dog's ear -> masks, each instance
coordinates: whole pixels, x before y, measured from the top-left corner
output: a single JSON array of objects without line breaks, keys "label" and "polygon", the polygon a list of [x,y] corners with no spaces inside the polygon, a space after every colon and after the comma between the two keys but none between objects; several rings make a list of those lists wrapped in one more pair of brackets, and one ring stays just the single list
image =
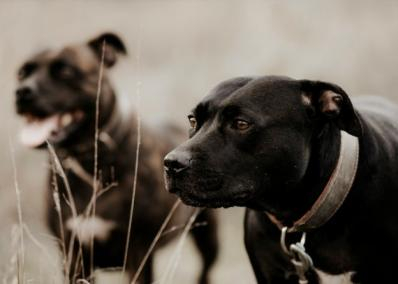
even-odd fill
[{"label": "dog's ear", "polygon": [[104,59],[104,64],[108,67],[112,67],[117,61],[118,54],[126,55],[127,51],[123,42],[120,37],[113,33],[104,33],[88,42],[89,47],[93,49],[93,50],[101,61],[103,45],[105,44]]},{"label": "dog's ear", "polygon": [[337,85],[330,83],[320,81],[300,80],[304,105],[308,105],[311,115],[324,120],[333,122],[341,129],[353,135],[358,137],[362,135],[362,127],[360,121],[349,97],[345,91]]}]

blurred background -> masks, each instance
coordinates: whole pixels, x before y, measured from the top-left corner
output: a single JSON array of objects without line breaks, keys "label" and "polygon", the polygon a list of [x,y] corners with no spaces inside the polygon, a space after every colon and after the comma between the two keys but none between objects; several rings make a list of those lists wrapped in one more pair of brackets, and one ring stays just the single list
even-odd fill
[{"label": "blurred background", "polygon": [[[297,1],[258,1],[210,0],[192,1],[188,0],[138,1],[69,1],[0,0],[0,87],[1,93],[0,118],[0,281],[8,283],[5,277],[16,268],[15,250],[18,246],[14,224],[18,222],[15,179],[21,191],[22,216],[33,236],[25,236],[26,275],[30,283],[60,283],[60,268],[57,250],[44,222],[46,165],[46,152],[25,149],[19,145],[18,132],[21,122],[14,113],[14,92],[17,67],[32,54],[45,48],[61,46],[68,43],[85,41],[105,31],[113,31],[123,38],[129,50],[129,56],[121,60],[111,73],[114,85],[125,110],[132,108],[141,115],[145,124],[151,126],[168,121],[187,127],[186,114],[215,84],[232,76],[277,74],[300,78],[325,80],[339,84],[352,96],[372,94],[397,101],[398,77],[398,2],[384,0],[329,1],[309,0]],[[255,283],[243,244],[243,208],[220,210],[221,255],[212,276],[213,283]],[[175,283],[193,283],[193,275],[197,276],[199,259],[189,241],[184,248],[180,264],[175,277]],[[173,253],[174,243],[161,251],[155,267],[157,279]],[[15,156],[17,176],[14,180],[12,156]],[[105,274],[102,283],[107,282]]]}]

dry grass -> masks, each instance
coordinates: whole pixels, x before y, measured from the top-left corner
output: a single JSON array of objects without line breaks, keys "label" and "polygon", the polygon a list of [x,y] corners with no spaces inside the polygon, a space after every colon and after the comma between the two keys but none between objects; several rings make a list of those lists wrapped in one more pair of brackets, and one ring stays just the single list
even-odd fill
[{"label": "dry grass", "polygon": [[15,159],[15,151],[10,137],[9,141],[9,145],[11,154],[11,158],[14,176],[14,183],[16,195],[17,205],[18,218],[19,226],[19,234],[18,239],[20,240],[18,249],[17,260],[17,275],[18,283],[25,283],[25,255],[24,234],[24,230],[22,216],[21,193],[19,186],[18,180],[17,169]]},{"label": "dry grass", "polygon": [[54,163],[50,159],[51,169],[52,184],[53,192],[53,198],[55,206],[55,209],[57,213],[59,225],[59,228],[61,237],[60,244],[62,251],[62,266],[63,266],[66,273],[69,273],[69,267],[67,266],[68,260],[66,248],[65,236],[65,232],[61,206],[60,194],[57,180],[56,171]]},{"label": "dry grass", "polygon": [[[134,212],[135,199],[136,195],[137,183],[138,172],[140,152],[141,140],[141,118],[139,110],[140,101],[141,93],[140,94],[141,88],[141,84],[139,80],[137,81],[136,90],[137,108],[136,115],[137,127],[136,134],[137,132],[136,149],[134,171],[133,184],[131,200],[130,206],[130,210],[128,224],[128,228],[125,247],[124,257],[122,270],[122,274],[124,274],[126,270],[126,267],[128,259],[128,254],[130,246],[130,241],[132,229],[132,224]],[[138,47],[137,54],[137,68],[139,71],[140,61],[140,50]]]},{"label": "dry grass", "polygon": [[[94,163],[93,186],[93,191],[92,198],[93,202],[92,211],[92,217],[95,217],[96,213],[96,202],[97,198],[99,181],[98,178],[98,151],[99,129],[100,105],[101,92],[104,68],[104,59],[106,48],[106,44],[105,40],[102,44],[100,65],[99,72],[95,109],[95,126],[94,149]],[[90,275],[94,276],[94,229],[91,233],[90,246]]]},{"label": "dry grass", "polygon": [[131,284],[135,284],[137,281],[149,257],[150,256],[159,240],[163,235],[165,229],[169,223],[174,213],[180,204],[182,202],[178,199],[170,210],[154,239],[151,244],[147,252],[141,262],[133,278],[132,279]]},{"label": "dry grass", "polygon": [[161,279],[159,283],[162,284],[174,283],[173,280],[174,275],[178,264],[180,259],[182,250],[187,238],[188,234],[196,219],[198,215],[201,211],[203,209],[197,208],[196,208],[192,214],[184,228],[184,229],[177,244],[175,251],[169,262]]},{"label": "dry grass", "polygon": [[[62,264],[66,275],[72,274],[73,275],[80,269],[84,269],[84,262],[81,244],[78,233],[73,231],[70,238],[68,248],[66,247],[65,230],[63,222],[61,202],[60,198],[65,198],[66,204],[70,207],[73,218],[77,218],[78,214],[73,195],[67,176],[53,146],[47,141],[47,147],[51,157],[50,162],[54,203],[60,225],[60,243],[62,254]],[[16,278],[12,280],[9,276],[2,281],[4,282],[15,283],[26,283],[24,272],[24,255],[25,251],[23,235],[25,231],[31,241],[37,246],[51,264],[51,258],[46,249],[23,222],[22,217],[21,194],[19,187],[13,145],[10,139],[10,149],[12,156],[15,189],[17,198],[18,218],[19,222],[18,231],[14,230],[12,236],[15,247],[18,241],[15,258],[11,258],[11,266],[16,265]],[[103,189],[99,179],[98,162],[100,158],[98,154],[98,149],[100,106],[100,101],[106,43],[105,41],[102,46],[102,52],[97,91],[95,119],[94,156],[94,172],[92,182],[93,192],[92,197],[86,208],[84,215],[94,217],[96,213],[96,201],[99,196],[117,184],[112,184]],[[124,259],[121,276],[125,273],[132,234],[132,223],[137,183],[141,137],[141,124],[139,112],[137,112],[137,142],[131,205],[129,219],[128,232],[126,238]],[[200,211],[198,208],[194,212],[187,223],[184,227],[175,251],[165,271],[163,279],[161,283],[170,283],[172,279],[179,261],[181,252],[189,231],[193,225],[196,218]],[[136,283],[148,259],[160,238],[165,234],[165,229],[174,213],[180,204],[180,201],[176,201],[174,205],[170,210],[142,261],[133,278],[131,283]],[[89,280],[94,276],[94,232],[92,232],[90,243],[90,269]],[[66,190],[66,196],[60,196],[60,192],[58,187],[57,176],[60,176]],[[76,260],[76,263],[72,263],[76,238],[79,245],[79,254]],[[140,92],[140,83],[137,83],[137,100],[139,106]],[[86,279],[76,279],[76,283],[91,283]],[[13,269],[8,269],[8,275],[13,275]],[[65,276],[64,283],[70,283]],[[177,230],[180,228],[172,228],[172,230]],[[139,54],[136,61],[139,62]]]},{"label": "dry grass", "polygon": [[[65,187],[67,195],[66,198],[66,202],[70,208],[72,213],[73,218],[77,218],[78,215],[73,195],[72,191],[70,187],[69,182],[66,175],[61,163],[56,153],[54,148],[51,144],[47,142],[48,149],[52,160],[53,172],[58,174],[61,178]],[[68,250],[65,252],[67,256],[64,262],[64,270],[66,275],[69,275],[72,271],[72,266],[73,252],[75,241],[79,236],[76,231],[72,231],[71,236],[69,243]],[[61,213],[62,207],[60,211],[56,210],[59,215],[58,218],[62,221],[62,211]],[[61,232],[65,230],[61,222]],[[63,241],[63,246],[66,246],[65,240],[61,240],[61,244]],[[80,253],[82,249],[79,241]],[[75,265],[74,271],[76,272],[77,267]],[[55,189],[58,190],[57,186]],[[80,260],[83,262],[83,259]],[[84,267],[82,264],[82,268]],[[67,281],[66,279],[63,281]]]}]

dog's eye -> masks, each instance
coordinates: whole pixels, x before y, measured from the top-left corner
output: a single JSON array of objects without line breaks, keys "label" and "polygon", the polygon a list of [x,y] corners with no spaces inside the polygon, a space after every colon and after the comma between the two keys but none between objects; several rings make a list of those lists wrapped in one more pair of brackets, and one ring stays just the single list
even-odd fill
[{"label": "dog's eye", "polygon": [[71,66],[63,62],[54,62],[54,63],[51,67],[51,71],[57,78],[65,80],[70,79],[75,77],[76,73],[75,69]]},{"label": "dog's eye", "polygon": [[188,118],[190,125],[191,129],[196,129],[197,125],[197,123],[196,119],[193,115],[189,115]]},{"label": "dog's eye", "polygon": [[233,121],[232,128],[233,128],[240,131],[244,131],[250,128],[251,124],[248,122],[244,120],[240,119],[237,119]]}]

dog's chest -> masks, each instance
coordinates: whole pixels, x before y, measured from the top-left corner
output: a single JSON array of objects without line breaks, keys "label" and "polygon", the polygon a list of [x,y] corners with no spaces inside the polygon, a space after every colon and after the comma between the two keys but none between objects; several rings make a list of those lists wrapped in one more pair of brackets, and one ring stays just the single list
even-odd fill
[{"label": "dog's chest", "polygon": [[[98,196],[95,203],[96,212],[95,216],[86,213],[93,211],[93,184],[88,180],[86,180],[73,171],[67,171],[67,178],[73,195],[74,203],[70,202],[64,184],[61,182],[57,182],[63,197],[61,200],[61,206],[63,214],[63,226],[66,234],[70,235],[74,234],[83,246],[89,246],[93,239],[98,242],[103,243],[110,241],[113,232],[120,227],[120,222],[116,222],[115,216],[121,215],[120,209],[122,209],[119,203],[122,198],[120,190],[115,181],[114,187],[109,181],[98,187]],[[77,214],[72,214],[71,210],[68,209],[73,206]],[[54,218],[54,214],[51,212],[52,218]]]},{"label": "dog's chest", "polygon": [[[308,240],[308,248],[314,262],[315,269],[320,279],[320,284],[345,284],[352,283],[351,278],[353,272],[350,272],[355,265],[355,260],[350,251],[350,245],[347,241],[347,235],[342,234],[338,237],[334,237],[330,239],[326,238],[321,238],[319,239],[310,237]],[[350,271],[348,272],[342,272],[344,271]]]},{"label": "dog's chest", "polygon": [[331,275],[324,272],[320,270],[316,269],[315,269],[319,277],[320,283],[321,284],[349,284],[353,283],[351,280],[351,278],[352,272],[336,275]]},{"label": "dog's chest", "polygon": [[98,216],[84,217],[86,216],[78,215],[80,216],[68,218],[65,223],[66,229],[75,234],[81,244],[89,246],[92,239],[103,243],[108,241],[110,237],[112,232],[117,226],[116,222],[111,220],[107,220]]}]

